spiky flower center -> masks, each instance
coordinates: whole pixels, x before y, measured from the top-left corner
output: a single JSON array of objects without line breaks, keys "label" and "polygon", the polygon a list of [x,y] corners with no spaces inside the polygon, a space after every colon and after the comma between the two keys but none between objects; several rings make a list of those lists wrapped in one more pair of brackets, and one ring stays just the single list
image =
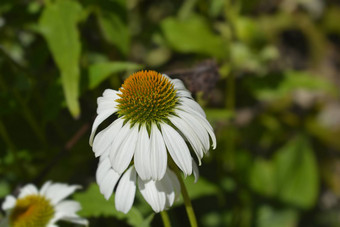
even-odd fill
[{"label": "spiky flower center", "polygon": [[54,209],[49,200],[39,195],[29,195],[16,201],[16,204],[12,211],[10,215],[9,221],[11,227],[46,227],[49,222],[52,218],[54,214]]},{"label": "spiky flower center", "polygon": [[166,120],[169,115],[174,109],[177,102],[176,91],[173,85],[168,78],[155,71],[139,71],[128,77],[120,89],[121,94],[119,94],[120,98],[116,100],[118,103],[118,115],[127,120],[131,120],[131,124],[138,123],[160,122]]}]

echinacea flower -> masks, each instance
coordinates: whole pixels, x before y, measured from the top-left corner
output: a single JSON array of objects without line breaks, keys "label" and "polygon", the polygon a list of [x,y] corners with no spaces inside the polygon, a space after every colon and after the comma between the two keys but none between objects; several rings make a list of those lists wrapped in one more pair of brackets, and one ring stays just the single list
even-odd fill
[{"label": "echinacea flower", "polygon": [[[103,96],[98,98],[97,116],[92,127],[90,142],[96,157],[107,153],[109,160],[108,164],[118,176],[123,174],[133,161],[137,173],[140,179],[144,181],[151,180],[155,181],[163,179],[168,169],[168,158],[170,157],[173,161],[185,175],[191,175],[193,170],[192,158],[190,150],[194,152],[200,165],[203,155],[207,153],[211,145],[210,138],[214,149],[216,145],[216,139],[212,127],[206,119],[206,115],[198,103],[194,101],[190,93],[179,79],[170,79],[167,75],[158,73],[154,71],[140,71],[133,74],[126,79],[119,91],[108,89],[104,91]],[[95,135],[97,129],[102,122],[112,115],[119,117],[107,127]]]},{"label": "echinacea flower", "polygon": [[[108,152],[107,152],[101,156],[96,173],[96,178],[100,191],[108,201],[111,196],[115,187],[116,187],[115,194],[115,206],[117,210],[126,213],[130,210],[133,204],[137,187],[137,185],[142,195],[152,208],[157,213],[166,209],[172,206],[174,202],[179,196],[181,190],[179,180],[173,171],[167,168],[163,178],[160,180],[144,180],[139,177],[134,165],[132,165],[121,175],[116,172],[112,167],[108,156]],[[197,165],[193,163],[194,168],[195,182],[198,177],[198,170]]]},{"label": "echinacea flower", "polygon": [[88,225],[88,221],[78,216],[76,212],[80,210],[81,206],[78,202],[70,200],[65,200],[65,198],[72,194],[75,190],[81,187],[77,185],[70,185],[58,183],[53,183],[49,181],[44,184],[39,191],[33,184],[28,184],[21,188],[20,192],[17,198],[11,195],[6,196],[5,200],[2,205],[2,209],[6,212],[6,218],[2,224],[6,226],[15,227],[56,227],[56,221],[62,220],[82,225]]}]

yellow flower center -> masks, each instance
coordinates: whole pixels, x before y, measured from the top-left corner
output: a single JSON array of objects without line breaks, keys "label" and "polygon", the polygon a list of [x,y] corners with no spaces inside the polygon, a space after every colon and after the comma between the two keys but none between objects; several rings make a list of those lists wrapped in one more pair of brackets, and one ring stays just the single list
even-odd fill
[{"label": "yellow flower center", "polygon": [[11,213],[9,218],[10,226],[13,227],[45,227],[50,221],[54,214],[54,209],[49,200],[39,195],[29,195],[16,201],[16,204]]},{"label": "yellow flower center", "polygon": [[131,124],[142,123],[160,122],[166,120],[169,114],[172,113],[177,102],[176,91],[173,85],[168,78],[155,71],[139,71],[129,76],[120,89],[121,94],[119,94],[120,98],[116,100],[118,103],[118,115],[127,120],[131,120]]}]

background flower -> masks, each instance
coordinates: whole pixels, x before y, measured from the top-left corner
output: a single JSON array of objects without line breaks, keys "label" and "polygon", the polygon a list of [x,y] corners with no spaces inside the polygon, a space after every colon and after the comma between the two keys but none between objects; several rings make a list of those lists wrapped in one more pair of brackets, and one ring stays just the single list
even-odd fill
[{"label": "background flower", "polygon": [[6,212],[6,219],[3,223],[7,223],[12,227],[17,227],[21,226],[30,227],[44,226],[51,227],[57,227],[56,222],[62,220],[83,225],[88,225],[88,221],[80,217],[75,213],[82,208],[78,202],[70,200],[65,200],[65,198],[72,194],[75,190],[81,187],[77,185],[70,185],[58,183],[53,183],[49,181],[44,184],[39,191],[33,184],[26,185],[20,189],[20,192],[17,198],[11,195],[6,196],[5,200],[2,205],[2,209]]}]

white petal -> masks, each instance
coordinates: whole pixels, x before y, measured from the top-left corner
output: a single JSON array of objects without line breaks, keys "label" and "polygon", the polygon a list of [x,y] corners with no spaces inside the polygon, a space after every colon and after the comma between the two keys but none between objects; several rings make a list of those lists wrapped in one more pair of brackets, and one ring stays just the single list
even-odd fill
[{"label": "white petal", "polygon": [[180,110],[175,110],[175,113],[182,119],[191,127],[192,131],[196,133],[197,137],[201,142],[201,143],[204,148],[204,152],[206,152],[209,150],[210,146],[209,136],[208,133],[202,125],[200,121],[199,121],[190,114],[184,111]]},{"label": "white petal", "polygon": [[195,111],[190,110],[192,109],[185,108],[183,105],[182,107],[184,111],[186,111],[191,114],[193,118],[196,118],[207,131],[209,134],[212,140],[213,144],[212,145],[214,150],[216,147],[216,138],[212,127],[207,120]]},{"label": "white petal", "polygon": [[150,161],[150,139],[145,125],[142,125],[140,129],[134,157],[134,162],[135,168],[140,178],[144,180],[148,180],[151,178]]},{"label": "white petal", "polygon": [[2,208],[3,210],[7,210],[13,208],[15,206],[16,202],[16,198],[14,197],[15,196],[10,195],[6,196],[6,197],[3,203],[2,204]]},{"label": "white petal", "polygon": [[120,181],[117,188],[115,195],[115,205],[117,210],[122,212],[126,214],[131,208],[134,200],[136,189],[136,172],[134,168],[130,167],[123,176]]},{"label": "white petal", "polygon": [[106,174],[103,179],[99,185],[100,191],[104,196],[106,200],[108,200],[112,194],[115,186],[120,177],[121,176],[112,169],[110,169]]},{"label": "white petal", "polygon": [[[166,196],[161,185],[160,186],[159,181],[150,180],[148,181],[144,181],[140,178],[138,181],[138,186],[141,193],[145,200],[147,201],[154,211],[158,213],[166,208]],[[156,187],[156,185],[158,181],[158,185]]]},{"label": "white petal", "polygon": [[180,118],[175,116],[170,116],[169,119],[179,130],[186,138],[189,142],[195,153],[198,159],[200,166],[201,164],[201,160],[203,156],[204,147],[203,146],[200,140],[197,136],[197,135],[193,130],[188,124],[188,123]]},{"label": "white petal", "polygon": [[120,130],[122,128],[124,120],[120,118],[113,122],[106,128],[97,134],[93,142],[93,151],[95,152],[95,156],[97,157],[104,153],[104,151],[106,151],[112,143]]},{"label": "white petal", "polygon": [[129,128],[129,133],[125,138],[125,139],[118,148],[114,154],[115,155],[110,154],[110,158],[111,164],[113,169],[120,174],[122,174],[126,169],[129,165],[131,161],[135,151],[136,144],[138,137],[138,130],[139,126],[140,125],[136,124],[130,129]]},{"label": "white petal", "polygon": [[27,185],[23,187],[20,191],[18,198],[22,198],[28,195],[37,194],[38,194],[38,189],[32,184],[27,184]]},{"label": "white petal", "polygon": [[174,79],[170,81],[173,83],[175,89],[178,90],[187,90],[185,87],[185,86],[181,80],[179,79]]},{"label": "white petal", "polygon": [[103,93],[103,97],[108,98],[112,98],[114,99],[118,97],[117,95],[119,92],[115,90],[111,89],[105,89]]},{"label": "white petal", "polygon": [[181,188],[180,183],[176,175],[172,170],[168,169],[167,173],[170,179],[171,179],[172,185],[174,189],[175,193],[175,200],[178,199],[181,193]]},{"label": "white petal", "polygon": [[127,138],[131,133],[130,124],[128,121],[119,131],[116,136],[114,143],[113,142],[109,152],[109,156],[111,164],[114,170],[120,174],[123,172],[118,172],[116,166],[114,166],[115,158],[117,152],[121,152],[121,146]]},{"label": "white petal", "polygon": [[192,97],[190,92],[186,90],[177,90],[176,92],[176,96],[180,97],[187,98],[191,99]]},{"label": "white petal", "polygon": [[116,109],[118,103],[114,100],[109,98],[99,97],[97,100],[98,105],[97,110],[97,114],[99,114],[106,111],[107,110]]},{"label": "white petal", "polygon": [[164,123],[165,124],[161,124],[161,128],[164,140],[170,154],[172,158],[179,168],[183,171],[185,175],[190,175],[192,172],[192,164],[191,159],[192,159],[188,148],[186,144],[180,134],[174,129],[170,126]]},{"label": "white petal", "polygon": [[[110,109],[115,109],[118,103],[115,100],[119,98],[116,91],[112,90],[111,91],[113,92],[112,95],[104,95],[106,93],[105,90],[103,96],[104,97],[99,97],[97,100],[98,107],[97,108],[97,114],[99,114],[104,111]],[[109,93],[111,93],[110,91]]]},{"label": "white petal", "polygon": [[50,223],[54,223],[58,221],[59,220],[63,220],[83,225],[88,225],[88,221],[85,219],[79,217],[79,216],[75,213],[81,209],[81,206],[79,202],[68,200],[66,200],[61,202],[55,206],[55,214],[53,218],[50,222]]},{"label": "white petal", "polygon": [[55,210],[64,214],[65,215],[75,215],[80,209],[81,211],[81,206],[79,202],[74,201],[70,200],[64,200],[55,206]]},{"label": "white petal", "polygon": [[[53,183],[55,184],[52,184],[47,188],[45,193],[42,195],[44,195],[51,200],[51,203],[55,205],[65,198],[72,194],[74,191],[82,187],[78,185],[70,185],[58,183]],[[41,191],[40,194],[42,194]]]},{"label": "white petal", "polygon": [[46,194],[46,192],[52,183],[51,181],[46,181],[48,182],[44,183],[39,192],[39,194],[44,195]]},{"label": "white petal", "polygon": [[92,146],[94,136],[97,129],[100,124],[111,115],[115,112],[116,112],[116,109],[108,109],[98,114],[93,124],[89,141],[89,144]]},{"label": "white petal", "polygon": [[96,173],[96,180],[98,185],[101,185],[101,183],[104,178],[107,174],[108,171],[110,170],[111,166],[110,160],[107,158],[99,162],[98,167]]},{"label": "white petal", "polygon": [[66,221],[80,225],[88,226],[89,224],[88,220],[85,219],[78,216],[76,217],[65,217],[60,220],[62,220]]},{"label": "white petal", "polygon": [[200,114],[201,114],[202,117],[206,118],[206,115],[204,111],[200,105],[195,101],[193,99],[187,98],[180,98],[181,104],[188,107],[192,109],[192,111],[194,111]]},{"label": "white petal", "polygon": [[195,159],[192,159],[193,171],[195,179],[194,183],[195,182],[196,183],[199,177],[199,172],[198,167],[195,161],[193,160]]},{"label": "white petal", "polygon": [[169,172],[168,170],[164,177],[159,183],[161,183],[166,196],[166,204],[165,204],[167,208],[172,206],[175,200],[176,195],[174,187],[172,183],[172,179],[169,177],[168,172]]},{"label": "white petal", "polygon": [[167,154],[166,149],[162,135],[156,125],[157,124],[152,124],[151,129],[151,136],[150,157],[150,162],[151,176],[153,180],[158,180],[162,179],[166,171],[167,165]]}]

